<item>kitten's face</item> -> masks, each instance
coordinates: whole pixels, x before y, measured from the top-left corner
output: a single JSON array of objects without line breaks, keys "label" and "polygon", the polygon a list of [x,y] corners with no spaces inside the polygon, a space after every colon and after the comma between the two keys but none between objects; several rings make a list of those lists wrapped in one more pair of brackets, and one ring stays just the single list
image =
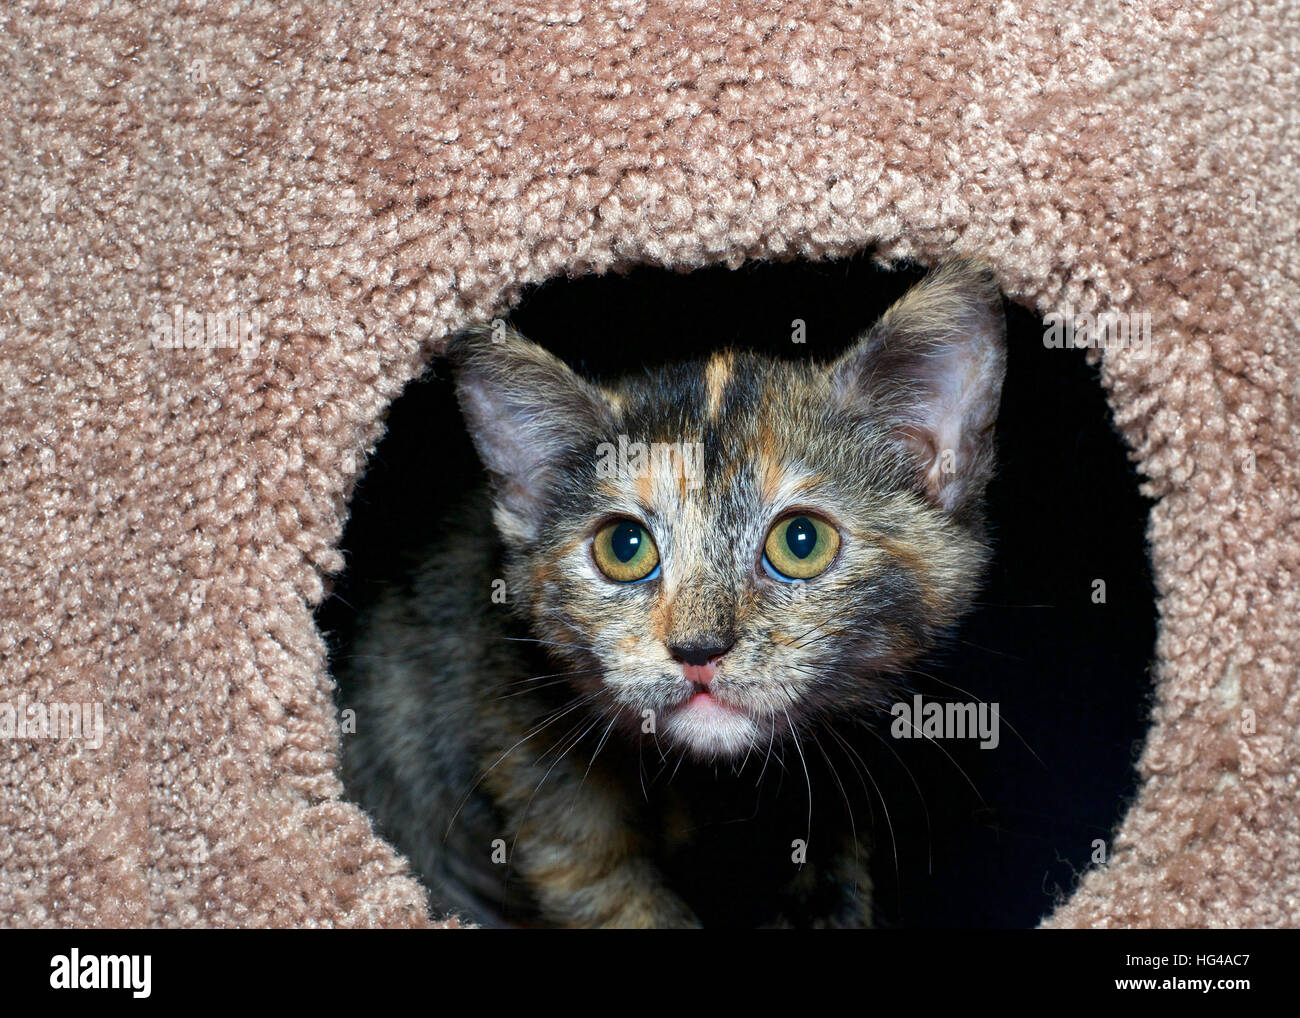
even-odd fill
[{"label": "kitten's face", "polygon": [[1002,372],[1002,311],[986,274],[957,262],[917,287],[849,354],[829,367],[726,352],[598,390],[522,338],[478,334],[461,341],[458,383],[476,441],[496,481],[498,526],[510,552],[509,588],[522,594],[534,632],[571,670],[575,693],[591,695],[586,706],[629,734],[705,758],[741,759],[831,716],[888,711],[889,677],[917,658],[967,607],[985,561],[978,505],[991,465],[990,433]]}]

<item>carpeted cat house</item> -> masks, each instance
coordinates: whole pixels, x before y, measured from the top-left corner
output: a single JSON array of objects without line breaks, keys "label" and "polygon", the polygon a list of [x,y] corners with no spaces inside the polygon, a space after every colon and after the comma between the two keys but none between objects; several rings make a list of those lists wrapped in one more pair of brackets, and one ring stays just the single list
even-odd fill
[{"label": "carpeted cat house", "polygon": [[[1300,924],[1300,557],[1297,388],[1300,22],[1292,4],[857,2],[814,0],[767,4],[610,0],[606,4],[401,1],[372,10],[327,3],[15,7],[3,17],[0,235],[0,691],[10,730],[0,742],[0,918],[14,925],[423,925],[437,922],[401,858],[340,793],[338,716],[314,608],[343,564],[338,545],[351,491],[384,428],[385,409],[457,328],[505,312],[525,285],[560,275],[873,252],[929,265],[952,252],[984,255],[1010,298],[1040,313],[1150,312],[1151,345],[1105,350],[1101,379],[1155,508],[1148,522],[1159,608],[1157,698],[1139,767],[1141,787],[1115,835],[1112,853],[1045,922],[1050,926],[1264,926]],[[97,704],[103,739],[45,737],[30,709]],[[1105,523],[1078,506],[1079,528],[1104,534]]]}]

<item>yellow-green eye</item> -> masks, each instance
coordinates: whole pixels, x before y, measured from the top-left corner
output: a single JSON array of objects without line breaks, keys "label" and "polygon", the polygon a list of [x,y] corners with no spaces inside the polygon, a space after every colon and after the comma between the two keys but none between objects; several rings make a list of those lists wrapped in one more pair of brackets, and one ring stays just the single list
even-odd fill
[{"label": "yellow-green eye", "polygon": [[807,515],[795,515],[778,521],[770,531],[764,546],[764,565],[780,580],[804,580],[812,578],[824,572],[834,558],[840,543],[838,532],[828,523],[818,517]]},{"label": "yellow-green eye", "polygon": [[651,578],[658,571],[659,555],[652,538],[643,526],[631,520],[623,519],[608,524],[598,531],[593,541],[593,555],[600,570],[610,579],[618,582],[629,583]]}]

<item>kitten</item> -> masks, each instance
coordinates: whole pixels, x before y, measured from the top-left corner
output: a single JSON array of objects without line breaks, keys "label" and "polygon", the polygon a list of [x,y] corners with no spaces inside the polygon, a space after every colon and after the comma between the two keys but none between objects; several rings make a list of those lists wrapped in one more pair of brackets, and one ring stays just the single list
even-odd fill
[{"label": "kitten", "polygon": [[426,881],[435,906],[486,924],[577,926],[686,926],[708,924],[869,925],[872,917],[864,830],[857,830],[845,786],[846,817],[812,817],[812,794],[839,776],[815,762],[839,742],[839,723],[884,718],[902,690],[899,675],[938,643],[970,605],[987,559],[981,499],[994,467],[993,431],[1004,368],[1004,319],[994,277],[977,263],[960,259],[943,264],[903,296],[845,355],[825,366],[728,350],[605,385],[594,384],[513,331],[476,328],[454,339],[448,350],[463,411],[491,488],[435,530],[433,548],[408,583],[368,611],[351,659],[358,733],[346,737],[345,778],[350,790]]}]

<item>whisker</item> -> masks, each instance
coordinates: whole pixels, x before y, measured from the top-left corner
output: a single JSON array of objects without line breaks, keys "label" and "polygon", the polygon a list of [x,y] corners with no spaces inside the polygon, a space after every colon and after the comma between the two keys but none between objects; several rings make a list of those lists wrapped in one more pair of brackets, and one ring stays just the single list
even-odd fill
[{"label": "whisker", "polygon": [[[870,725],[863,725],[864,729],[887,749],[904,770],[916,791],[921,805],[926,826],[927,836],[927,873],[932,872],[933,860],[932,828],[928,806],[925,800],[922,788],[911,770],[890,743]],[[845,740],[845,745],[852,749],[852,745]]]},{"label": "whisker", "polygon": [[982,652],[1021,662],[1026,661],[1023,656],[982,646],[966,639],[958,637],[958,642]]},{"label": "whisker", "polygon": [[580,790],[604,745],[610,733],[613,729],[618,719],[617,715],[613,715],[609,724],[602,735],[584,773],[583,778],[578,785]]},{"label": "whisker", "polygon": [[[890,836],[894,867],[895,877],[901,884],[901,873],[897,847],[897,841],[888,805],[879,786],[866,763],[862,761],[863,767],[867,778],[871,783],[881,803]],[[835,733],[843,745],[848,746],[847,742],[839,734]]]},{"label": "whisker", "polygon": [[505,693],[495,698],[499,701],[516,697],[570,683],[574,678],[591,674],[599,674],[600,669],[586,669],[563,673],[555,673],[560,677],[546,676],[540,676],[524,680],[515,680],[507,685],[514,685],[529,682],[535,682],[541,679],[552,679],[552,681],[542,683],[541,685],[531,686]]},{"label": "whisker", "polygon": [[646,802],[649,802],[649,797],[648,790],[645,783],[645,775],[643,751],[644,744],[643,740],[638,740],[638,775],[643,796]]},{"label": "whisker", "polygon": [[459,814],[483,780],[502,762],[519,747],[559,719],[593,699],[598,693],[590,693],[578,698],[568,706],[558,710],[522,737],[478,776],[465,795],[449,820],[443,839],[445,843]]},{"label": "whisker", "polygon": [[[981,698],[969,691],[951,682],[919,669],[910,669],[909,671],[946,686],[960,693],[981,704],[987,704]],[[1009,720],[999,711],[999,721],[1005,722],[1007,726],[1026,749],[1042,766],[1047,767],[1045,763]]]},{"label": "whisker", "polygon": [[1019,609],[1040,609],[1055,608],[1059,605],[1049,604],[1033,604],[1023,605],[976,601],[969,602],[973,607],[988,608]]},{"label": "whisker", "polygon": [[755,744],[754,738],[751,738],[740,766],[732,771],[737,777],[743,773],[746,764],[754,748]]},{"label": "whisker", "polygon": [[871,794],[863,777],[859,764],[866,768],[866,763],[856,751],[853,746],[838,733],[832,725],[828,725],[826,729],[839,742],[841,751],[849,764],[853,769],[863,792],[864,800],[868,804],[869,814],[869,821],[874,829],[875,823],[874,808]]},{"label": "whisker", "polygon": [[850,833],[854,848],[854,898],[858,895],[857,872],[860,863],[860,849],[857,836],[855,820],[850,799],[844,786],[832,761],[817,737],[815,729],[810,733],[814,742],[830,770],[844,800],[850,824]]},{"label": "whisker", "polygon": [[[973,781],[965,770],[939,741],[927,735],[913,722],[910,726],[914,732],[941,751],[959,772],[977,796],[981,805],[987,808],[987,804],[982,795]],[[876,708],[883,713],[884,708]]]},{"label": "whisker", "polygon": [[593,653],[595,653],[594,648],[579,644],[544,640],[533,638],[503,637],[501,638],[507,642],[521,642],[558,647],[566,649],[577,649]]},{"label": "whisker", "polygon": [[832,620],[828,618],[818,623],[790,641],[790,645],[797,649],[800,645],[801,641],[814,632],[826,625],[826,624]]},{"label": "whisker", "polygon": [[591,668],[583,668],[561,671],[535,676],[523,678],[513,679],[506,684],[511,686],[524,684],[540,680],[566,676],[571,676],[591,672],[598,672],[603,670],[592,666]]},{"label": "whisker", "polygon": [[805,776],[808,794],[808,827],[805,842],[805,846],[811,842],[811,823],[813,807],[811,781],[805,758],[800,743],[798,731],[784,706],[782,709],[792,732],[794,745],[799,755]]},{"label": "whisker", "polygon": [[[519,825],[512,840],[509,855],[513,856],[517,841],[526,823],[528,813],[537,794],[556,767],[573,748],[599,723],[599,718],[591,722],[584,731],[568,744],[548,768],[536,785],[529,797],[520,815]],[[572,734],[582,727],[583,722],[581,720],[555,744],[562,747]],[[569,803],[570,812],[576,803],[576,797]],[[545,757],[538,758],[538,764]]]},{"label": "whisker", "polygon": [[677,763],[673,770],[673,771],[668,780],[668,784],[671,784],[682,764],[686,755],[685,748],[679,751]]},{"label": "whisker", "polygon": [[771,731],[768,747],[760,773],[756,781],[756,788],[761,799],[761,791],[763,778],[770,760],[775,740],[775,708],[770,712],[771,716]]}]

